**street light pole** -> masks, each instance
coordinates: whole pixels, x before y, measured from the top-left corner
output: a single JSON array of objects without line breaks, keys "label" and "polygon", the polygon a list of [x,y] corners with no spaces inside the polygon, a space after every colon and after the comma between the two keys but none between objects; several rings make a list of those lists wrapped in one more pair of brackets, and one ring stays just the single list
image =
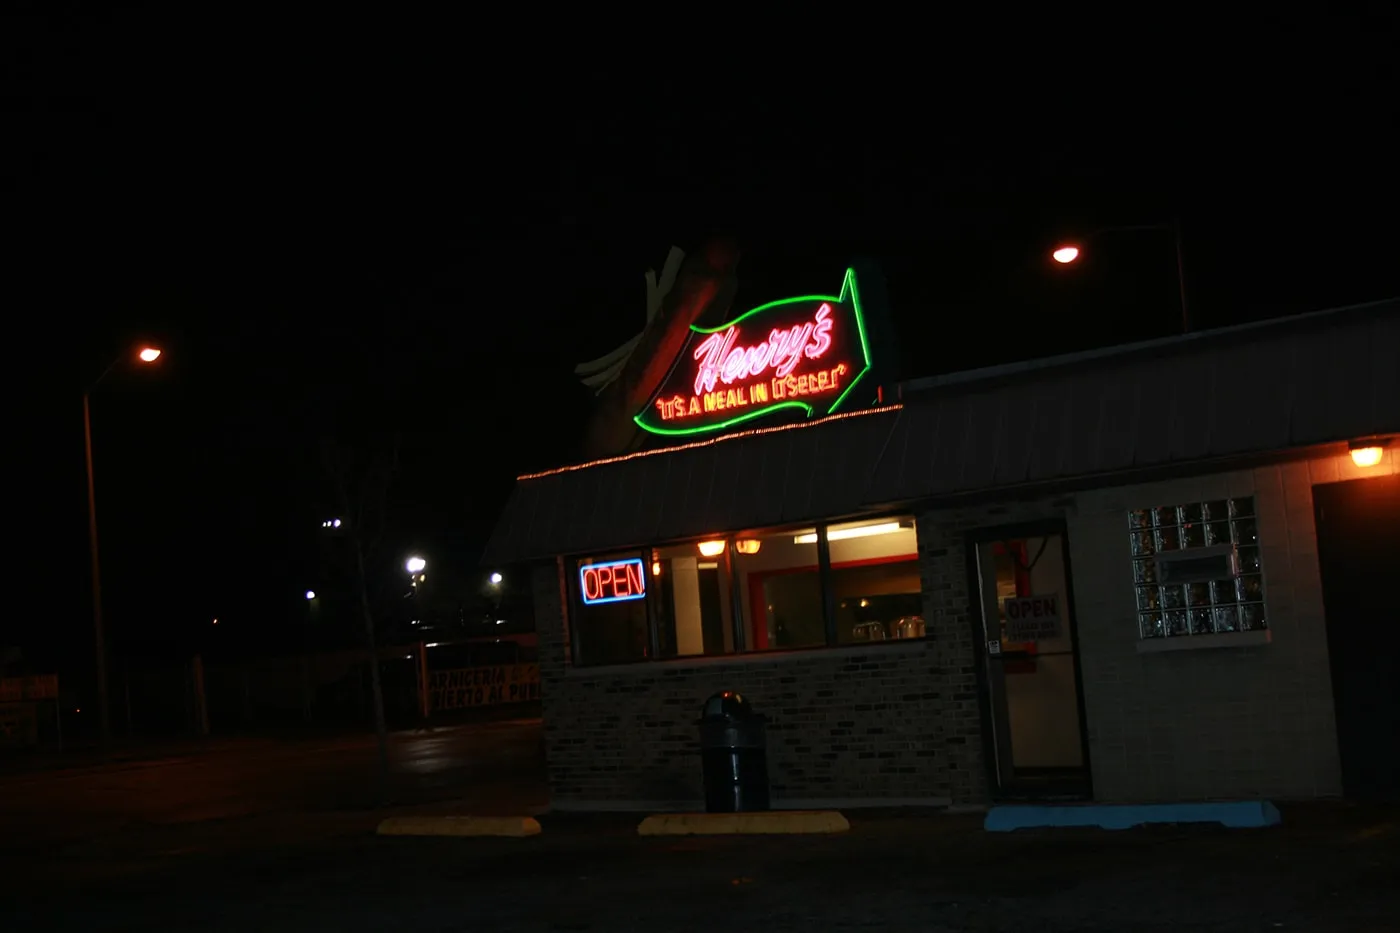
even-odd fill
[{"label": "street light pole", "polygon": [[[1116,226],[1101,228],[1088,235],[1082,242],[1086,242],[1108,233],[1150,231],[1170,231],[1173,235],[1178,283],[1182,333],[1191,333],[1191,321],[1189,316],[1183,264],[1180,225],[1175,218],[1171,223],[1142,225]],[[1051,254],[1055,261],[1062,264],[1069,264],[1078,260],[1082,254],[1078,246],[1066,244],[1059,247]]]},{"label": "street light pole", "polygon": [[1191,333],[1191,324],[1188,309],[1182,254],[1180,226],[1179,221],[1173,220],[1172,225],[1176,255],[1179,291],[1182,322],[1183,334]]},{"label": "street light pole", "polygon": [[[114,360],[83,393],[82,399],[88,508],[94,640],[99,719],[99,731],[101,743],[107,746],[111,739],[107,662],[102,604],[98,530],[95,503],[95,486],[91,420],[91,394],[97,387],[126,357],[123,355]],[[140,349],[136,356],[142,364],[154,363],[161,355],[161,350],[148,346]]]},{"label": "street light pole", "polygon": [[92,603],[100,736],[102,744],[108,744],[111,739],[106,650],[102,607],[98,533],[95,503],[95,489],[90,410],[90,389],[82,395],[90,547]]}]

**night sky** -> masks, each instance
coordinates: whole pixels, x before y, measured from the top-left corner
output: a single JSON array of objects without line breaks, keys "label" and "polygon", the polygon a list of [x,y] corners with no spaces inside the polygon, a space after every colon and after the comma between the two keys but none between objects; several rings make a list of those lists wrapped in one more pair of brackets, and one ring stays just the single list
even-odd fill
[{"label": "night sky", "polygon": [[656,61],[639,70],[517,57],[461,24],[404,24],[394,41],[362,27],[353,43],[331,28],[313,40],[254,23],[182,23],[128,6],[126,12],[82,19],[10,13],[2,27],[8,109],[5,156],[12,267],[7,290],[11,553],[1,644],[20,644],[46,668],[80,671],[91,651],[81,412],[81,390],[115,357],[147,338],[167,351],[155,370],[114,372],[93,399],[106,602],[114,654],[206,651],[213,616],[275,653],[316,570],[318,522],[332,514],[316,445],[327,434],[375,445],[401,437],[387,554],[423,553],[436,569],[474,580],[479,552],[516,474],[574,460],[589,397],[570,370],[636,334],[645,319],[643,272],[713,233],[735,236],[741,248],[739,307],[838,285],[848,259],[871,255],[884,264],[906,378],[1171,334],[1181,328],[1171,239],[1153,232],[1102,238],[1074,269],[1052,268],[1045,256],[1059,238],[1108,225],[1181,221],[1189,306],[1198,329],[1400,295],[1393,19],[1348,24],[1347,68],[1302,52],[1221,64],[1221,76],[1162,74],[1141,86],[1107,63],[1070,99],[1029,62],[979,61],[979,79],[949,64],[901,74],[810,68],[778,74],[726,67],[675,79]]}]

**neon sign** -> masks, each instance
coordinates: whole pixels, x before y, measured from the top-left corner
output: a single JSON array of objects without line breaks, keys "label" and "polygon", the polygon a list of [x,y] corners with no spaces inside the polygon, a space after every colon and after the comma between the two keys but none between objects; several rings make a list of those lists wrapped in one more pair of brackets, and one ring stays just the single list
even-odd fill
[{"label": "neon sign", "polygon": [[638,557],[598,564],[581,564],[579,570],[582,598],[586,605],[602,604],[634,600],[646,598],[645,579],[642,562]]},{"label": "neon sign", "polygon": [[834,414],[872,367],[869,340],[854,269],[847,269],[840,296],[803,296],[763,304],[714,329],[691,325],[691,333],[671,371],[647,406],[633,418],[642,429],[662,435],[684,435],[718,431],[784,409],[798,409],[807,417]]}]

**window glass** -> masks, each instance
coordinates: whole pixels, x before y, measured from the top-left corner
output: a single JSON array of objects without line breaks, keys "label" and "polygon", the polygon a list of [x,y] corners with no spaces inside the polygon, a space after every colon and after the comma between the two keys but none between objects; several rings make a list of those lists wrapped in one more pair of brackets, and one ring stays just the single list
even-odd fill
[{"label": "window glass", "polygon": [[657,625],[658,656],[663,658],[719,655],[734,652],[733,605],[729,567],[729,542],[718,539],[701,543],[692,543],[653,549],[650,569],[656,582],[651,602]]},{"label": "window glass", "polygon": [[826,643],[816,530],[808,528],[773,532],[760,532],[736,537],[734,544],[734,567],[739,578],[746,621],[747,649],[755,651],[820,646]]},{"label": "window glass", "polygon": [[[1129,530],[1140,639],[1171,638],[1267,629],[1260,551],[1253,496],[1136,510],[1129,513]],[[1187,579],[1177,582],[1162,578],[1162,561],[1191,560],[1194,554],[1209,555],[1220,569],[1219,577],[1211,580],[1189,572],[1176,574]]]},{"label": "window glass", "polygon": [[[639,660],[727,655],[739,652],[821,647],[828,644],[826,608],[816,526],[733,534],[704,541],[653,547],[644,551],[575,560],[570,584],[575,608],[573,638],[576,665],[624,663]],[[834,609],[835,645],[925,637],[915,525],[911,517],[895,517],[837,524],[820,531],[829,537],[830,569],[825,579]]]},{"label": "window glass", "polygon": [[582,559],[575,562],[571,583],[574,608],[572,631],[575,662],[580,665],[614,664],[645,660],[649,654],[648,595],[655,587],[641,554],[634,553]]},{"label": "window glass", "polygon": [[838,644],[924,637],[925,627],[922,612],[922,591],[917,554],[917,537],[913,519],[894,517],[831,525],[828,530],[832,585],[836,606],[836,635]]}]

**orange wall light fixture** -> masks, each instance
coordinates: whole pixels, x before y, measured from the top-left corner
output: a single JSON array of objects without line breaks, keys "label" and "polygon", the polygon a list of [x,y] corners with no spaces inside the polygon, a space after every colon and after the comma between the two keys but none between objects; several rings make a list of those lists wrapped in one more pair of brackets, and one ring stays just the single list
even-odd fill
[{"label": "orange wall light fixture", "polygon": [[698,542],[698,549],[701,556],[708,558],[712,558],[717,557],[725,551],[726,543],[723,539]]},{"label": "orange wall light fixture", "polygon": [[1351,459],[1357,467],[1366,468],[1378,465],[1383,458],[1384,448],[1387,444],[1384,440],[1376,438],[1369,438],[1361,440],[1354,441],[1349,445]]},{"label": "orange wall light fixture", "polygon": [[757,539],[739,539],[735,541],[734,547],[737,553],[745,555],[751,555],[759,553],[761,542]]}]

